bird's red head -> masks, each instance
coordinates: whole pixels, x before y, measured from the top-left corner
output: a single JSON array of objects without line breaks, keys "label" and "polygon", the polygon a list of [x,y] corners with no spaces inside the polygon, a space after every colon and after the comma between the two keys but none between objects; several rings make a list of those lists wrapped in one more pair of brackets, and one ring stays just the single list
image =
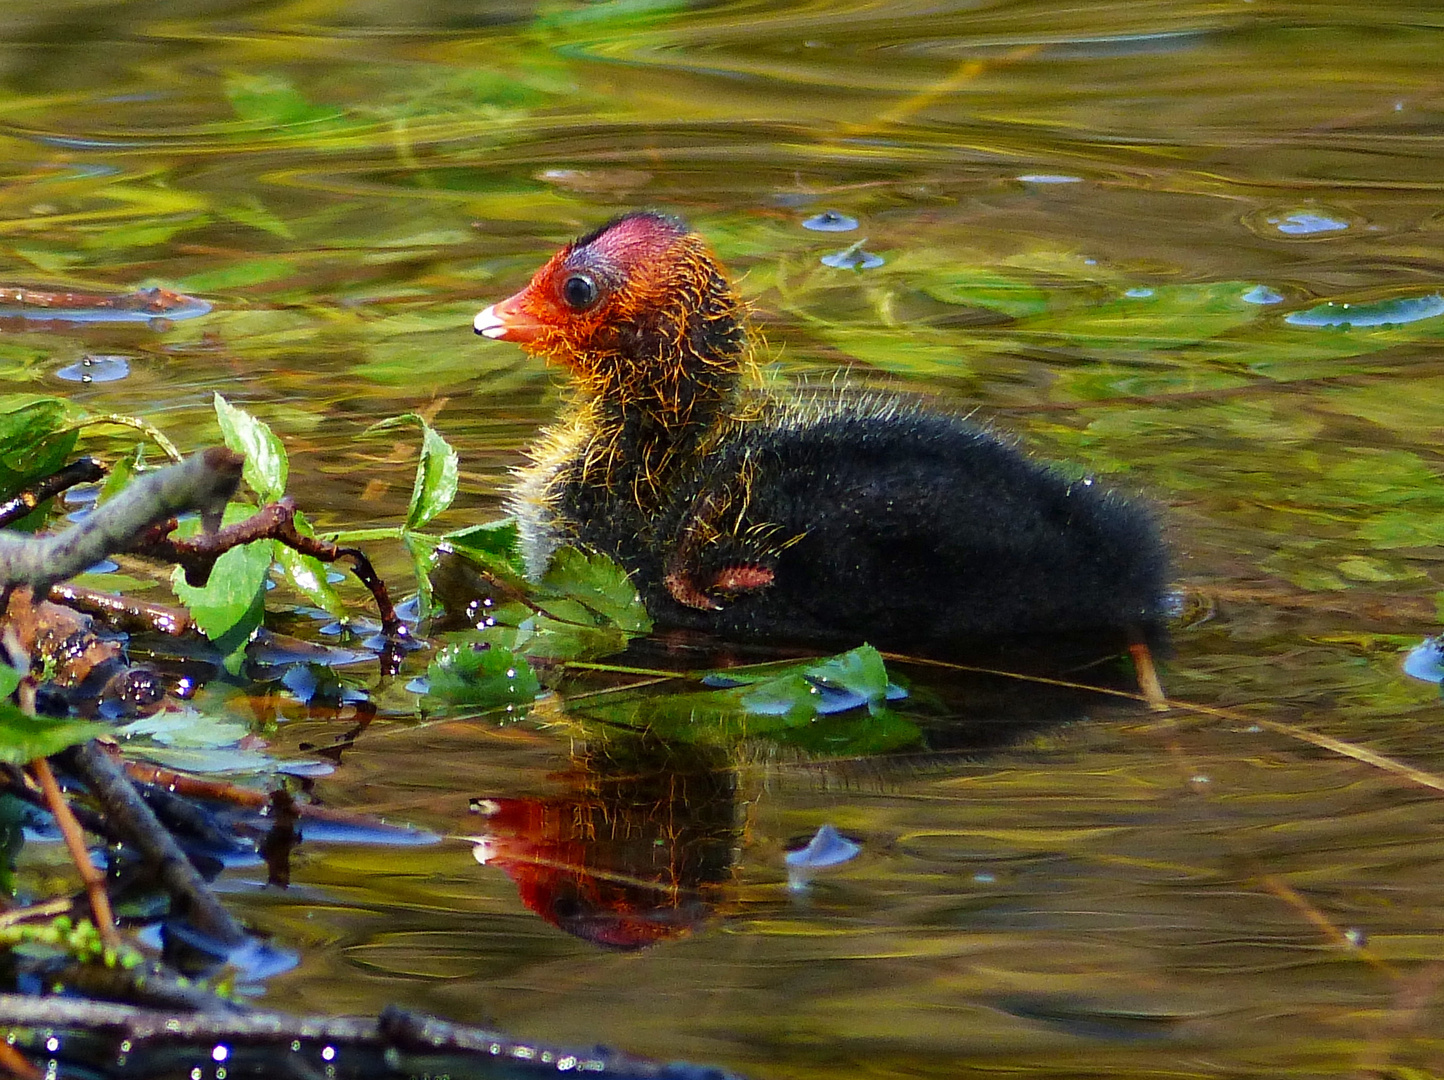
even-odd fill
[{"label": "bird's red head", "polygon": [[546,263],[520,292],[483,310],[473,322],[478,335],[518,343],[530,353],[566,364],[582,384],[600,395],[613,390],[630,393],[652,382],[673,380],[695,360],[708,367],[723,363],[735,368],[743,346],[739,303],[706,243],[677,218],[647,210],[624,215],[564,247]]}]

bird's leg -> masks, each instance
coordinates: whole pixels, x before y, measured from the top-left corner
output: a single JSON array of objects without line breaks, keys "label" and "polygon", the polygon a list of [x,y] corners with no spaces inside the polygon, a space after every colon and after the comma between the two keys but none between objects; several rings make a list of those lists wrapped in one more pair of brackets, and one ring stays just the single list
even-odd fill
[{"label": "bird's leg", "polygon": [[768,541],[776,533],[776,526],[751,524],[747,518],[753,469],[748,461],[726,484],[698,496],[664,568],[664,585],[676,602],[698,610],[722,610],[723,601],[773,585],[776,547]]},{"label": "bird's leg", "polygon": [[774,572],[764,565],[743,563],[726,565],[700,582],[673,557],[663,582],[673,598],[683,605],[700,610],[721,610],[724,606],[714,594],[721,594],[729,598],[745,593],[759,591],[770,586],[775,578]]}]

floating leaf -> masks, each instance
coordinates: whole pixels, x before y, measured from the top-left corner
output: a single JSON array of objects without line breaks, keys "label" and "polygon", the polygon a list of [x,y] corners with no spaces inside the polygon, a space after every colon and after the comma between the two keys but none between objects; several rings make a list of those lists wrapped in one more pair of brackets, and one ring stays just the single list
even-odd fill
[{"label": "floating leaf", "polygon": [[917,725],[881,706],[884,699],[903,693],[888,682],[881,656],[868,645],[836,657],[748,669],[731,669],[708,676],[703,684],[721,688],[703,692],[618,698],[583,710],[611,724],[646,730],[663,739],[729,745],[748,738],[767,738],[818,754],[843,755],[889,752],[920,744],[922,737]]},{"label": "floating leaf", "polygon": [[216,213],[220,216],[261,230],[286,239],[294,239],[294,233],[288,224],[264,206],[256,196],[248,195],[240,203],[216,207]]},{"label": "floating leaf", "polygon": [[1050,307],[1050,293],[1031,282],[1012,277],[984,268],[975,268],[962,271],[930,275],[922,287],[926,294],[943,303],[988,309],[1017,318],[1042,314]]},{"label": "floating leaf", "polygon": [[148,737],[161,746],[194,749],[214,749],[234,746],[250,733],[246,724],[208,716],[192,708],[177,711],[159,713],[130,722],[116,731],[117,736],[126,738]]},{"label": "floating leaf", "polygon": [[1027,319],[1018,325],[1017,332],[1058,335],[1071,346],[1089,348],[1168,349],[1195,344],[1249,323],[1259,317],[1259,306],[1243,299],[1251,286],[1246,282],[1227,281],[1203,284],[1159,285],[1144,289],[1125,290],[1124,294],[1091,306]]},{"label": "floating leaf", "polygon": [[427,673],[430,697],[448,705],[494,708],[501,706],[525,707],[531,704],[541,687],[530,665],[510,651],[490,643],[472,633],[447,644],[430,663]]},{"label": "floating leaf", "polygon": [[250,488],[265,502],[278,500],[284,495],[288,478],[288,459],[282,443],[265,423],[239,407],[231,405],[218,391],[214,396],[214,405],[224,441],[228,448],[245,457],[243,477]]},{"label": "floating leaf", "polygon": [[244,74],[236,73],[226,79],[226,95],[238,118],[263,128],[284,128],[294,125],[313,125],[338,119],[344,115],[340,108],[313,105],[288,81],[272,74]]},{"label": "floating leaf", "polygon": [[213,292],[240,288],[285,279],[294,275],[297,270],[296,260],[271,257],[238,261],[213,270],[199,272],[181,279],[177,286],[188,291]]},{"label": "floating leaf", "polygon": [[824,335],[840,352],[879,370],[904,375],[962,377],[973,373],[974,366],[967,354],[957,343],[947,337],[917,329],[904,330],[880,330],[871,327],[859,328],[836,327],[827,329]]},{"label": "floating leaf", "polygon": [[[628,633],[645,634],[651,631],[652,623],[630,578],[613,560],[600,553],[587,555],[572,547],[563,547],[556,552],[541,583],[541,591],[568,597],[594,612],[609,624]],[[543,605],[555,618],[564,618],[550,604],[543,601]]]}]

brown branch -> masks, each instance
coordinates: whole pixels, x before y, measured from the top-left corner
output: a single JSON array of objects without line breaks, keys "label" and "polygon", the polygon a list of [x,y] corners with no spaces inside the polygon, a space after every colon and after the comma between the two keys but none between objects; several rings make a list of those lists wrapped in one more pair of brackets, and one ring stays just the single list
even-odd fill
[{"label": "brown branch", "polygon": [[65,605],[87,614],[101,618],[109,625],[121,630],[154,632],[174,637],[184,636],[194,630],[194,621],[188,612],[181,608],[114,594],[69,583],[51,586],[48,597],[52,602]]},{"label": "brown branch", "polygon": [[[450,1072],[544,1078],[558,1076],[560,1060],[570,1059],[577,1074],[598,1074],[618,1080],[661,1080],[682,1075],[704,1075],[721,1080],[738,1080],[735,1074],[719,1068],[692,1068],[638,1057],[604,1047],[569,1049],[518,1039],[496,1030],[457,1024],[392,1006],[375,1018],[297,1016],[268,1011],[210,1012],[179,1015],[173,1010],[146,1009],[118,1003],[0,993],[0,1026],[22,1029],[81,1030],[97,1036],[106,1031],[130,1043],[127,1054],[134,1062],[151,1050],[181,1046],[228,1046],[234,1056],[250,1048],[284,1054],[286,1062],[296,1062],[297,1043],[305,1054],[326,1047],[355,1062],[357,1054],[416,1054],[421,1062],[434,1062],[435,1055],[458,1055]],[[433,1071],[406,1068],[405,1058],[395,1072]]]},{"label": "brown branch", "polygon": [[46,1074],[28,1060],[14,1047],[0,1040],[0,1067],[19,1080],[43,1080]]},{"label": "brown branch", "polygon": [[47,500],[76,485],[96,482],[105,476],[105,468],[93,458],[83,457],[36,482],[34,486],[17,494],[0,504],[0,527],[5,527],[30,513]]},{"label": "brown branch", "polygon": [[177,539],[168,535],[175,523],[169,522],[154,525],[130,550],[136,554],[177,564],[184,570],[187,582],[196,588],[204,586],[218,558],[228,550],[257,540],[275,540],[304,555],[329,563],[345,558],[351,560],[356,576],[372,595],[381,619],[383,632],[391,637],[406,636],[407,630],[397,614],[385,584],[363,552],[301,534],[295,525],[295,502],[288,497],[263,507],[250,518],[210,533],[186,539]]},{"label": "brown branch", "polygon": [[102,942],[107,949],[117,950],[121,944],[106,890],[106,876],[91,861],[82,830],[58,785],[47,759],[40,757],[30,762],[29,769],[42,788],[49,808],[64,838],[67,848],[84,884]]}]

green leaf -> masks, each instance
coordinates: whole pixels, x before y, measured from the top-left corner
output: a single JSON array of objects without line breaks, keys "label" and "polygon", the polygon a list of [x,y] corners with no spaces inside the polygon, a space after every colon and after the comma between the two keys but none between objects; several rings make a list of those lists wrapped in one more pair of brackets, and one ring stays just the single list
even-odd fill
[{"label": "green leaf", "polygon": [[[616,725],[649,731],[661,738],[696,743],[731,745],[745,739],[762,738],[807,748],[813,752],[843,755],[880,752],[920,744],[923,736],[915,724],[884,707],[889,680],[881,656],[869,645],[828,659],[722,671],[707,677],[736,685],[704,692],[621,697],[582,709],[583,714]],[[868,708],[850,706],[849,697]]]},{"label": "green leaf", "polygon": [[437,543],[431,536],[407,531],[402,533],[402,542],[411,557],[418,586],[420,615],[424,618],[430,617],[436,610],[430,574]]},{"label": "green leaf", "polygon": [[8,699],[16,690],[26,674],[5,661],[0,661],[0,699]]},{"label": "green leaf", "polygon": [[962,377],[973,373],[974,366],[964,348],[946,336],[915,329],[882,330],[870,327],[832,327],[824,333],[825,338],[841,352],[876,369],[904,375]]},{"label": "green leaf", "polygon": [[530,666],[515,654],[472,633],[448,643],[432,661],[428,668],[429,692],[428,696],[446,704],[485,708],[508,706],[520,708],[530,706],[541,686]]},{"label": "green leaf", "polygon": [[423,434],[422,447],[405,528],[412,531],[421,528],[448,507],[456,495],[458,484],[458,454],[419,414],[409,413],[382,421],[367,429],[367,434],[382,431],[413,422],[420,426]]},{"label": "green leaf", "polygon": [[[172,586],[177,596],[186,606],[207,638],[228,653],[243,645],[262,620],[264,588],[273,557],[274,541],[265,540],[252,542],[226,552],[218,559],[206,586],[198,589],[186,584],[183,571],[178,567],[172,572]],[[249,515],[246,507],[232,504],[226,508],[225,521],[228,525]],[[188,523],[184,531],[193,535],[199,528],[198,523]]]},{"label": "green leaf", "polygon": [[846,692],[865,700],[870,711],[876,711],[885,702],[889,681],[884,661],[879,652],[869,644],[806,667],[804,674],[810,679],[825,686]]},{"label": "green leaf", "polygon": [[216,213],[224,218],[244,224],[286,239],[294,239],[294,233],[288,224],[271,211],[254,195],[248,195],[240,203],[216,207]]},{"label": "green leaf", "polygon": [[471,526],[445,534],[444,539],[456,550],[488,565],[492,558],[500,559],[504,564],[518,566],[522,565],[519,550],[519,529],[515,518],[505,518]]},{"label": "green leaf", "polygon": [[[347,614],[344,602],[328,579],[328,567],[315,557],[303,554],[284,544],[277,543],[275,547],[276,560],[286,573],[288,580],[314,604],[337,618],[344,618]],[[295,527],[302,536],[315,537],[314,529],[302,513],[297,512],[294,517]]]},{"label": "green leaf", "polygon": [[1017,333],[1063,337],[1071,348],[1170,349],[1195,344],[1257,320],[1260,307],[1241,299],[1251,286],[1246,282],[1227,282],[1163,285],[1130,289],[1121,295],[1089,307],[1038,316],[1019,323]]},{"label": "green leaf", "polygon": [[288,476],[288,459],[283,445],[267,425],[244,410],[231,404],[217,392],[214,396],[214,405],[225,445],[234,452],[244,455],[243,478],[251,489],[265,502],[275,501],[284,495]]},{"label": "green leaf", "polygon": [[145,444],[139,442],[131,452],[117,459],[110,467],[97,498],[97,505],[103,504],[125,487],[136,473],[144,458]]},{"label": "green leaf", "polygon": [[[64,401],[54,398],[36,398],[32,395],[0,396],[0,408],[13,402],[14,406],[0,414],[0,498],[10,498],[38,479],[51,474],[63,466],[73,453],[77,438],[76,431],[58,431],[81,414]],[[50,504],[49,499],[35,510],[11,525],[11,529],[32,532],[46,521]]]},{"label": "green leaf", "polygon": [[24,451],[70,421],[74,414],[67,402],[54,398],[35,399],[28,395],[0,398],[0,408],[11,401],[21,399],[25,402],[0,413],[0,458]]},{"label": "green leaf", "polygon": [[[602,554],[586,554],[573,547],[562,547],[556,552],[541,583],[541,590],[576,601],[610,624],[627,633],[644,634],[651,632],[652,623],[630,578],[614,561]],[[555,618],[568,618],[543,599],[541,603]]]},{"label": "green leaf", "polygon": [[110,729],[105,725],[64,718],[60,719],[28,715],[9,699],[25,674],[6,663],[0,662],[0,761],[17,765],[54,754],[70,746],[105,734]]}]

